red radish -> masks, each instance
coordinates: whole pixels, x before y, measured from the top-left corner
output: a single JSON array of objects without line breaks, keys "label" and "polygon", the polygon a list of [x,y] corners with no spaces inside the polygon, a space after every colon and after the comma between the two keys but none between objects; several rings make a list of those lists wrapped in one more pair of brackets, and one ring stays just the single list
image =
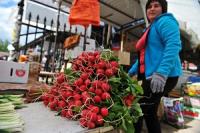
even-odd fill
[{"label": "red radish", "polygon": [[113,74],[114,74],[112,69],[106,69],[105,74],[105,75],[109,77],[113,76]]},{"label": "red radish", "polygon": [[75,85],[80,86],[83,84],[83,80],[84,79],[80,78],[75,81]]},{"label": "red radish", "polygon": [[86,85],[81,85],[79,89],[81,90],[79,91],[86,91],[87,87],[86,89]]},{"label": "red radish", "polygon": [[43,102],[46,107],[49,103],[49,101],[48,100],[44,100]]},{"label": "red radish", "polygon": [[126,99],[125,102],[126,106],[130,107],[132,105],[132,101],[130,99]]},{"label": "red radish", "polygon": [[81,95],[77,93],[75,94],[74,95],[74,100],[80,100],[81,99]]},{"label": "red radish", "polygon": [[106,107],[102,107],[104,108],[101,108],[101,115],[104,117],[108,116],[108,109]]},{"label": "red radish", "polygon": [[82,109],[81,116],[84,117],[88,115],[86,114],[90,111],[86,109],[84,109],[83,111]]},{"label": "red radish", "polygon": [[96,75],[104,75],[104,70],[102,69],[97,69],[96,73],[98,74]]},{"label": "red radish", "polygon": [[100,55],[96,55],[95,59],[96,57],[96,60],[98,60],[100,59]]},{"label": "red radish", "polygon": [[85,114],[87,115],[84,117],[88,120],[92,119],[91,118],[91,113],[93,112],[89,111]]},{"label": "red radish", "polygon": [[101,96],[101,95],[103,91],[102,90],[97,88],[95,91],[95,94]]},{"label": "red radish", "polygon": [[56,96],[58,95],[58,89],[56,88],[54,88],[50,90],[50,93]]},{"label": "red radish", "polygon": [[95,93],[95,89],[92,87],[91,87],[87,90],[90,92]]},{"label": "red radish", "polygon": [[113,66],[111,67],[115,67],[118,68],[119,66],[118,62],[114,61],[112,61],[109,63]]},{"label": "red radish", "polygon": [[65,108],[67,104],[66,103],[65,101],[59,101],[58,103],[58,107],[61,109]]},{"label": "red radish", "polygon": [[114,74],[117,73],[118,69],[119,68],[113,67],[112,68]]},{"label": "red radish", "polygon": [[92,83],[92,86],[95,88],[97,88],[99,84],[99,81],[98,80],[94,80]]},{"label": "red radish", "polygon": [[66,91],[61,94],[64,96],[62,97],[67,98],[73,95],[72,92],[73,91]]},{"label": "red radish", "polygon": [[96,128],[95,127],[95,123],[90,121],[87,123],[87,127],[90,129]]},{"label": "red radish", "polygon": [[106,67],[107,69],[112,68],[112,65],[108,62],[107,64],[106,62]]},{"label": "red radish", "polygon": [[91,95],[86,91],[84,91],[84,93],[83,91],[81,95],[84,97],[89,97]]},{"label": "red radish", "polygon": [[49,102],[53,102],[55,97],[51,95],[51,96],[48,97]]},{"label": "red radish", "polygon": [[97,95],[95,96],[93,97],[95,98],[93,98],[95,102],[96,103],[100,103],[101,101],[101,97]]},{"label": "red radish", "polygon": [[83,127],[87,127],[87,122],[84,118],[80,118],[80,120],[79,121],[81,126]]},{"label": "red radish", "polygon": [[74,71],[78,70],[78,66],[74,64],[72,66],[72,70],[74,70]]},{"label": "red radish", "polygon": [[61,116],[63,117],[67,117],[66,116],[67,111],[63,109],[61,112]]},{"label": "red radish", "polygon": [[106,62],[102,60],[98,63],[97,68],[101,69],[104,69],[106,66]]},{"label": "red radish", "polygon": [[99,113],[99,107],[95,106],[93,106],[91,110],[93,111],[91,112],[97,113],[95,114]]},{"label": "red radish", "polygon": [[72,89],[72,87],[70,86],[64,86],[65,89],[71,91]]},{"label": "red radish", "polygon": [[73,117],[73,113],[71,109],[69,109],[68,111],[67,109],[66,116],[68,118],[72,118]]},{"label": "red radish", "polygon": [[102,100],[110,99],[110,97],[111,97],[109,93],[105,92],[101,95]]},{"label": "red radish", "polygon": [[101,86],[103,90],[107,92],[108,91],[110,90],[110,85],[109,84],[104,82],[104,84],[103,82]]},{"label": "red radish", "polygon": [[90,110],[94,107],[93,103],[92,105],[91,103],[87,108]]},{"label": "red radish", "polygon": [[95,60],[95,56],[90,55],[89,57],[88,55],[88,59],[90,62],[94,62]]},{"label": "red radish", "polygon": [[65,79],[65,76],[66,75],[62,74],[58,76],[56,80],[58,84],[59,84],[63,83]]},{"label": "red radish", "polygon": [[92,112],[90,116],[90,120],[94,122],[97,120],[97,114],[93,112]]},{"label": "red radish", "polygon": [[50,102],[49,107],[52,111],[55,111],[57,106],[58,105],[54,102]]},{"label": "red radish", "polygon": [[131,94],[127,97],[131,100],[134,100],[136,98]]},{"label": "red radish", "polygon": [[74,105],[78,107],[78,106],[82,106],[82,102],[80,100],[76,100],[74,103]]},{"label": "red radish", "polygon": [[43,101],[46,100],[48,100],[48,94],[47,93],[43,93],[40,99]]},{"label": "red radish", "polygon": [[74,105],[74,100],[68,100],[68,107],[70,108],[76,105]]},{"label": "red radish", "polygon": [[103,117],[101,115],[97,115],[97,124],[99,125],[103,125],[104,121],[103,122]]},{"label": "red radish", "polygon": [[94,53],[94,56],[100,55],[100,52],[98,51],[94,51],[93,55]]},{"label": "red radish", "polygon": [[86,79],[84,82],[86,86],[86,87],[90,85],[91,82],[90,79]]},{"label": "red radish", "polygon": [[89,76],[88,73],[84,73],[86,72],[82,73],[80,77],[84,80],[88,79]]}]

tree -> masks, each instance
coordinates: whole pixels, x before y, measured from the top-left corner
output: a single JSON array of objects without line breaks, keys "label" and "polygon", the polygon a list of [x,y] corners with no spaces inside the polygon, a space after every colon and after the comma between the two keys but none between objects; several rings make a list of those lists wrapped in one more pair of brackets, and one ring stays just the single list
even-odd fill
[{"label": "tree", "polygon": [[8,40],[3,41],[3,40],[0,39],[0,51],[7,52],[8,52],[8,49],[7,48],[9,43]]}]

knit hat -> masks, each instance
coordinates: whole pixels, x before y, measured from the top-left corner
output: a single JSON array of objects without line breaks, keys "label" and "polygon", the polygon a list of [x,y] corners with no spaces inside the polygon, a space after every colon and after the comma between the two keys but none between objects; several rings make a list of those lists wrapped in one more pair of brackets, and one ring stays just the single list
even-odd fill
[{"label": "knit hat", "polygon": [[162,8],[162,13],[166,13],[167,11],[167,1],[165,0],[148,0],[146,4],[146,12],[147,10],[147,9],[150,4],[150,3],[156,1],[154,2],[159,2]]}]

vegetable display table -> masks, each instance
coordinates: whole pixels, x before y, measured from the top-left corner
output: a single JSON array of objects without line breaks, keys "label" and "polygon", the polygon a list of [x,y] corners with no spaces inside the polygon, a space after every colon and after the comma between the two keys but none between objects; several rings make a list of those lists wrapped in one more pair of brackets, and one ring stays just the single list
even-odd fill
[{"label": "vegetable display table", "polygon": [[39,102],[35,103],[27,104],[27,107],[17,110],[17,111],[21,116],[25,123],[24,128],[24,132],[22,133],[81,133],[85,132],[86,129],[82,128],[77,121],[70,121],[66,119],[59,116],[56,116],[56,113],[52,111],[51,111],[42,104],[44,103]]},{"label": "vegetable display table", "polygon": [[112,126],[98,128],[89,130],[86,128],[82,128],[78,122],[79,121],[71,121],[67,119],[63,118],[59,116],[56,116],[56,113],[50,110],[44,106],[42,102],[38,102],[34,103],[27,104],[26,103],[27,107],[17,110],[17,111],[25,122],[24,128],[24,132],[22,133],[97,133],[95,132],[102,133],[116,133]]}]

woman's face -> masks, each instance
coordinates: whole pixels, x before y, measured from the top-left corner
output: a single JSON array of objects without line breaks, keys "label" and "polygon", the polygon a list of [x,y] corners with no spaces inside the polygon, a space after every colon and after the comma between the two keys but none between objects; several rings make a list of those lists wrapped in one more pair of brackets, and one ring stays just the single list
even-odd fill
[{"label": "woman's face", "polygon": [[150,23],[153,22],[154,19],[158,16],[162,14],[162,8],[159,2],[155,1],[151,2],[149,6],[147,8],[147,18],[149,19]]}]

